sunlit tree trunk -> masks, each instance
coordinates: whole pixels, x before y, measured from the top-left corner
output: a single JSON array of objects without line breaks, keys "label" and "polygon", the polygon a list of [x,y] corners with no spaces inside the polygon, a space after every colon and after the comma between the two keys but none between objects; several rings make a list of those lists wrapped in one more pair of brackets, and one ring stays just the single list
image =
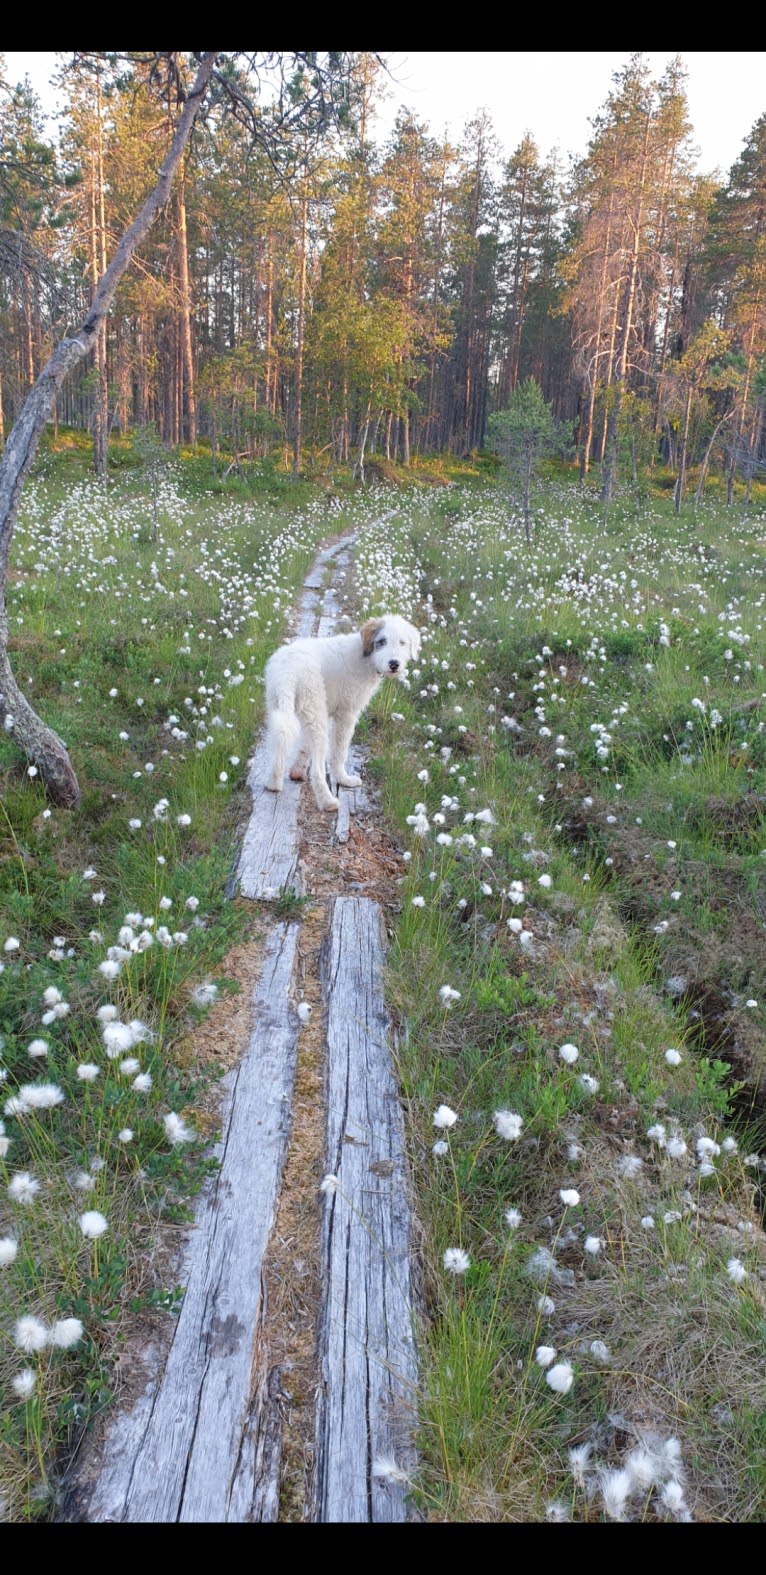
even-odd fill
[{"label": "sunlit tree trunk", "polygon": [[191,295],[188,260],[188,246],[185,189],[185,176],[182,169],[177,194],[177,247],[180,305],[180,328],[183,377],[183,397],[180,403],[182,412],[185,402],[186,424],[186,439],[193,448],[197,441],[197,419],[191,317]]},{"label": "sunlit tree trunk", "polygon": [[[106,233],[104,195],[103,133],[102,120],[103,112],[101,76],[100,69],[96,76],[94,141],[91,160],[91,287],[93,298],[106,269]],[[95,379],[93,435],[93,462],[96,475],[102,482],[107,476],[108,413],[107,326],[105,317],[98,325],[94,345],[94,365]]]},{"label": "sunlit tree trunk", "polygon": [[296,475],[300,474],[302,462],[303,424],[303,379],[308,239],[308,166],[304,160],[303,171],[303,183],[301,199],[301,216],[299,254],[298,302],[295,359],[295,404],[293,458],[293,470]]}]

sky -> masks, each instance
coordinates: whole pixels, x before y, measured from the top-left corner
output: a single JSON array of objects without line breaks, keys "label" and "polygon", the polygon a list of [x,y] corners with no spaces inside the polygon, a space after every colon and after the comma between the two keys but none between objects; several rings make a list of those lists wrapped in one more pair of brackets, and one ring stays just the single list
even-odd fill
[{"label": "sky", "polygon": [[[397,83],[387,112],[393,122],[397,104],[403,102],[425,120],[434,136],[446,130],[456,138],[479,107],[488,109],[506,157],[510,155],[529,131],[544,157],[557,148],[562,157],[584,154],[592,131],[592,120],[603,106],[613,85],[613,74],[628,63],[631,50],[575,52],[388,52],[386,61]],[[687,98],[701,172],[727,174],[758,118],[766,111],[766,52],[701,52],[678,50],[662,52],[642,51],[655,79],[659,77],[678,54],[687,68]]]},{"label": "sky", "polygon": [[[612,85],[613,74],[629,62],[631,50],[622,51],[442,52],[382,51],[391,75],[386,100],[378,118],[381,136],[391,129],[400,103],[412,109],[435,137],[445,133],[458,142],[467,121],[482,107],[489,112],[505,158],[515,150],[528,131],[544,157],[557,150],[565,164],[567,154],[582,155],[586,150],[593,118],[603,106]],[[766,111],[766,51],[691,51],[643,52],[653,75],[658,78],[677,53],[688,71],[687,95],[700,172],[727,174],[758,118]],[[27,73],[46,108],[52,103],[48,83],[57,63],[54,52],[4,52],[8,78],[14,83]]]}]

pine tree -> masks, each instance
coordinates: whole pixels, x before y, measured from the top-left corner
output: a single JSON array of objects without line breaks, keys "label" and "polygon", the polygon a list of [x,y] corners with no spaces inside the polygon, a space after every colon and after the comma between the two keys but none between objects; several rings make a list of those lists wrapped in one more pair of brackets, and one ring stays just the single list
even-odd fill
[{"label": "pine tree", "polygon": [[580,433],[581,471],[587,470],[594,438],[597,401],[601,400],[604,412],[601,453],[603,459],[602,496],[608,502],[616,479],[619,426],[626,392],[646,393],[653,387],[660,326],[675,304],[668,293],[667,257],[674,251],[676,230],[691,177],[686,145],[690,134],[680,61],[674,62],[659,83],[653,82],[643,58],[636,54],[614,80],[615,86],[597,120],[588,153],[575,170],[572,193],[576,227],[566,264],[577,367],[587,391],[587,414]]},{"label": "pine tree", "polygon": [[732,502],[734,478],[738,468],[749,474],[757,462],[763,433],[762,404],[759,375],[766,353],[766,113],[756,123],[739,159],[733,164],[726,187],[721,190],[712,209],[708,257],[713,295],[721,325],[731,332],[734,345],[740,349],[744,359],[743,377],[736,395],[732,438],[729,449],[728,476],[728,499]]}]

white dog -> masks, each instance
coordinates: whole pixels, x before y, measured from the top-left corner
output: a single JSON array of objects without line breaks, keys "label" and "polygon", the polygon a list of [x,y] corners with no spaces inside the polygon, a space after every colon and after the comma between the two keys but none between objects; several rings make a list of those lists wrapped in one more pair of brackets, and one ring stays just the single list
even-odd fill
[{"label": "white dog", "polygon": [[309,770],[314,795],[319,808],[332,813],[340,804],[327,787],[326,768],[339,785],[350,788],[361,786],[360,778],[346,774],[347,753],[359,715],[386,675],[405,679],[407,663],[418,656],[421,644],[419,630],[398,615],[369,619],[360,631],[327,637],[299,638],[275,651],[265,667],[268,765],[266,788],[277,793],[282,790],[286,763],[291,759],[290,778],[304,781]]}]

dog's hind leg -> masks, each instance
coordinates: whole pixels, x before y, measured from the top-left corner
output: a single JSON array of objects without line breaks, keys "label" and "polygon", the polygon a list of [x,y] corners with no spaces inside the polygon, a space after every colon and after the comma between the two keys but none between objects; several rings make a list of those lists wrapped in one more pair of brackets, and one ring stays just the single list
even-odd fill
[{"label": "dog's hind leg", "polygon": [[267,732],[267,751],[269,762],[269,768],[265,786],[269,791],[282,792],[286,761],[294,745],[299,727],[298,721],[292,710],[276,709],[269,713]]},{"label": "dog's hind leg", "polygon": [[331,812],[339,809],[339,801],[330,791],[326,780],[329,721],[323,699],[317,695],[312,698],[311,706],[303,710],[302,719],[305,740],[308,746],[310,757],[310,780],[316,803],[321,810]]},{"label": "dog's hind leg", "polygon": [[306,745],[302,731],[298,749],[290,765],[289,774],[292,781],[305,781],[308,775],[310,758],[310,750]]},{"label": "dog's hind leg", "polygon": [[348,788],[355,788],[361,786],[361,778],[355,775],[349,775],[346,770],[346,761],[357,718],[356,713],[344,711],[336,714],[333,721],[332,738],[329,761],[331,777],[341,786]]}]

